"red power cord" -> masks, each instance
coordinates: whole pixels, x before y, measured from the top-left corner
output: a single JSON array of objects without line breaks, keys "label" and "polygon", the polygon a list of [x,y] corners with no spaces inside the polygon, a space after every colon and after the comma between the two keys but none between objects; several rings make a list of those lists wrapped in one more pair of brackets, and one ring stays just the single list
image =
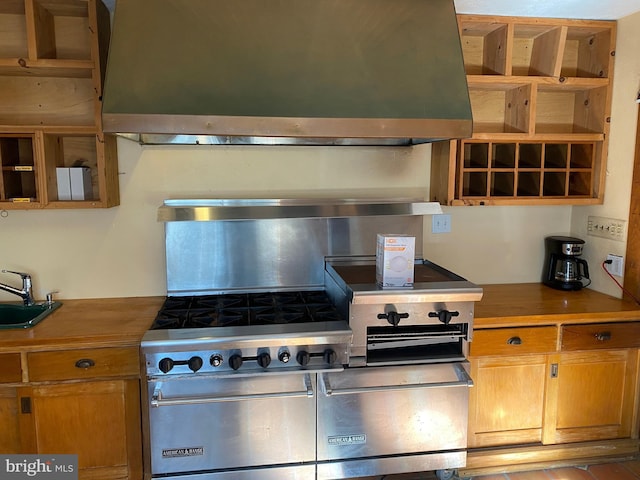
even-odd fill
[{"label": "red power cord", "polygon": [[638,304],[640,304],[640,301],[630,292],[621,285],[611,273],[607,270],[605,265],[607,264],[611,264],[613,262],[610,260],[606,260],[602,262],[602,267],[603,269],[607,274],[616,284],[621,290],[629,296]]}]

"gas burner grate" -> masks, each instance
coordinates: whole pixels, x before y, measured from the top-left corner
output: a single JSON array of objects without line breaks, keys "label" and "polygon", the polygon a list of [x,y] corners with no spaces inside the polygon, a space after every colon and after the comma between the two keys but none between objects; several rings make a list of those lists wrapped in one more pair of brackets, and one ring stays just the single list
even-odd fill
[{"label": "gas burner grate", "polygon": [[308,315],[307,312],[301,311],[288,311],[282,309],[266,312],[257,313],[254,319],[256,325],[276,324],[303,323],[313,321]]},{"label": "gas burner grate", "polygon": [[171,329],[262,325],[312,322],[317,321],[337,321],[342,319],[324,291],[301,291],[299,292],[276,292],[175,297],[167,297],[153,324],[150,329]]},{"label": "gas burner grate", "polygon": [[308,307],[311,317],[315,319],[315,321],[337,321],[342,320],[342,317],[333,305],[309,305]]},{"label": "gas burner grate", "polygon": [[192,308],[209,309],[242,308],[248,307],[248,298],[246,295],[238,294],[231,294],[227,295],[222,295],[198,296],[190,297]]}]

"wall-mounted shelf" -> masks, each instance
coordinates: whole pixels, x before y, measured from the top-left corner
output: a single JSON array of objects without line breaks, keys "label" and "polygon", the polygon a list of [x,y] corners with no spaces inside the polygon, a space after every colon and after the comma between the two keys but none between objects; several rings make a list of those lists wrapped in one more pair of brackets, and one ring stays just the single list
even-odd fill
[{"label": "wall-mounted shelf", "polygon": [[432,149],[431,200],[450,205],[547,203],[552,204],[595,204],[603,201],[615,39],[615,21],[582,21],[530,18],[459,15],[458,19],[473,116],[473,136],[469,139],[436,143]]},{"label": "wall-mounted shelf", "polygon": [[[109,13],[100,0],[5,0],[0,3],[0,144],[2,151],[0,177],[0,209],[25,208],[89,208],[114,206],[119,204],[116,143],[114,137],[102,134],[101,95],[110,29]],[[91,172],[92,191],[89,199],[80,201],[59,200],[56,179],[56,167],[87,166]],[[32,172],[10,169],[15,145],[19,144],[20,162],[31,163]]]}]

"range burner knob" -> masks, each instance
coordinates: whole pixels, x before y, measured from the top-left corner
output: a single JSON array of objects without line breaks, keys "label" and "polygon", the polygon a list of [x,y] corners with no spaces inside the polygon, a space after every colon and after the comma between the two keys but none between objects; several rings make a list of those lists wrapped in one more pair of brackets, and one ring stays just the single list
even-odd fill
[{"label": "range burner knob", "polygon": [[202,358],[198,356],[194,356],[189,359],[187,364],[188,364],[189,369],[193,371],[194,372],[198,371],[202,366],[203,362]]},{"label": "range burner knob", "polygon": [[389,323],[395,327],[399,324],[401,319],[408,318],[410,313],[399,313],[393,310],[383,314],[378,314],[377,317],[379,319],[387,319],[388,323]]},{"label": "range burner knob", "polygon": [[174,366],[174,361],[170,358],[164,358],[159,361],[158,368],[164,373],[168,373]]},{"label": "range burner knob", "polygon": [[290,353],[287,351],[283,351],[279,354],[278,358],[280,362],[284,363],[288,363],[290,359]]},{"label": "range burner knob", "polygon": [[297,353],[296,358],[297,362],[302,366],[306,366],[309,362],[310,360],[310,356],[309,352],[302,350]]},{"label": "range burner knob", "polygon": [[262,352],[264,353],[260,353],[257,357],[257,362],[259,366],[263,368],[267,368],[271,362],[271,357],[269,353],[267,352]]},{"label": "range burner knob", "polygon": [[229,359],[229,363],[230,367],[234,370],[238,370],[242,365],[243,361],[243,359],[241,355],[235,354],[236,355],[232,355]]},{"label": "range burner knob", "polygon": [[448,325],[452,318],[459,316],[459,311],[449,311],[445,309],[437,312],[429,312],[427,317],[433,317],[438,318],[440,322],[445,323],[443,324]]},{"label": "range burner knob", "polygon": [[216,354],[211,356],[210,361],[211,366],[215,367],[219,367],[222,364],[223,360],[222,356]]},{"label": "range burner knob", "polygon": [[332,349],[326,349],[323,354],[323,358],[325,363],[329,365],[331,365],[335,363],[337,359],[337,353]]}]

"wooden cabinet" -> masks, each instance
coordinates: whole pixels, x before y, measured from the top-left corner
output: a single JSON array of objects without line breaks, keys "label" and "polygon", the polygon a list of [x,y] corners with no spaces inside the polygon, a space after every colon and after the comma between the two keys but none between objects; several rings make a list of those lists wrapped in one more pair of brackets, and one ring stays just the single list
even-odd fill
[{"label": "wooden cabinet", "polygon": [[475,331],[470,351],[471,373],[475,386],[470,393],[469,426],[469,444],[470,448],[536,443],[546,445],[607,439],[638,438],[637,424],[638,352],[638,335],[640,322],[580,325],[504,328]]},{"label": "wooden cabinet", "polygon": [[21,453],[20,432],[18,409],[18,402],[17,387],[4,386],[0,383],[0,432],[3,432],[0,436],[0,452],[7,454],[14,454]]},{"label": "wooden cabinet", "polygon": [[541,442],[547,367],[546,357],[541,355],[530,355],[501,358],[491,357],[472,360],[471,375],[474,381],[474,388],[470,390],[470,402],[468,444],[470,448],[515,444]]},{"label": "wooden cabinet", "polygon": [[3,384],[18,383],[22,380],[20,354],[16,353],[8,353],[6,354],[0,354],[0,365],[2,365],[2,369],[0,369],[0,433],[0,452],[9,454],[20,453],[20,432],[18,418],[18,400],[17,387]]},{"label": "wooden cabinet", "polygon": [[561,347],[562,351],[574,351],[598,349],[631,348],[636,348],[640,347],[640,322],[627,323],[621,322],[619,323],[600,323],[588,324],[566,325],[562,329]]},{"label": "wooden cabinet", "polygon": [[[623,349],[576,352],[551,356],[549,360],[551,373],[549,383],[543,442],[548,444],[619,438],[629,438],[632,434],[632,426],[635,416],[638,354],[637,349]],[[637,437],[637,432],[633,432],[633,436]]]},{"label": "wooden cabinet", "polygon": [[542,442],[542,437],[548,365],[547,353],[556,351],[557,327],[507,328],[475,331],[471,348],[471,376],[474,381],[474,387],[470,391],[469,425],[468,440],[470,448],[514,444]]},{"label": "wooden cabinet", "polygon": [[23,450],[32,453],[45,453],[78,454],[79,479],[141,479],[141,443],[139,407],[139,384],[137,380],[109,380],[105,381],[89,381],[77,383],[60,383],[48,385],[36,385],[20,389],[21,402],[29,401],[30,412],[21,412],[21,429],[29,435],[23,435]]},{"label": "wooden cabinet", "polygon": [[[101,116],[102,87],[110,30],[109,13],[100,0],[10,0],[0,2],[0,209],[31,208],[81,208],[110,207],[119,204],[116,144],[115,137],[103,134]],[[58,168],[72,168],[86,176],[86,184],[69,196],[66,188],[58,188]]]},{"label": "wooden cabinet", "polygon": [[450,205],[509,204],[594,204],[603,202],[615,43],[615,22],[459,15],[458,19],[473,118],[473,136],[469,139],[436,143],[432,145],[431,200]]},{"label": "wooden cabinet", "polygon": [[117,479],[138,480],[142,478],[142,459],[139,368],[138,347],[113,347],[55,351],[40,351],[10,354],[12,361],[18,356],[18,374],[3,380],[4,386],[0,385],[0,428],[3,432],[0,441],[0,451],[18,453],[39,453],[78,454],[79,479]]},{"label": "wooden cabinet", "polygon": [[139,375],[138,352],[137,347],[115,347],[111,348],[99,348],[64,351],[31,352],[27,354],[27,358],[29,369],[29,380],[34,381],[51,381],[89,379],[98,377],[102,378],[113,377],[135,376]]}]

